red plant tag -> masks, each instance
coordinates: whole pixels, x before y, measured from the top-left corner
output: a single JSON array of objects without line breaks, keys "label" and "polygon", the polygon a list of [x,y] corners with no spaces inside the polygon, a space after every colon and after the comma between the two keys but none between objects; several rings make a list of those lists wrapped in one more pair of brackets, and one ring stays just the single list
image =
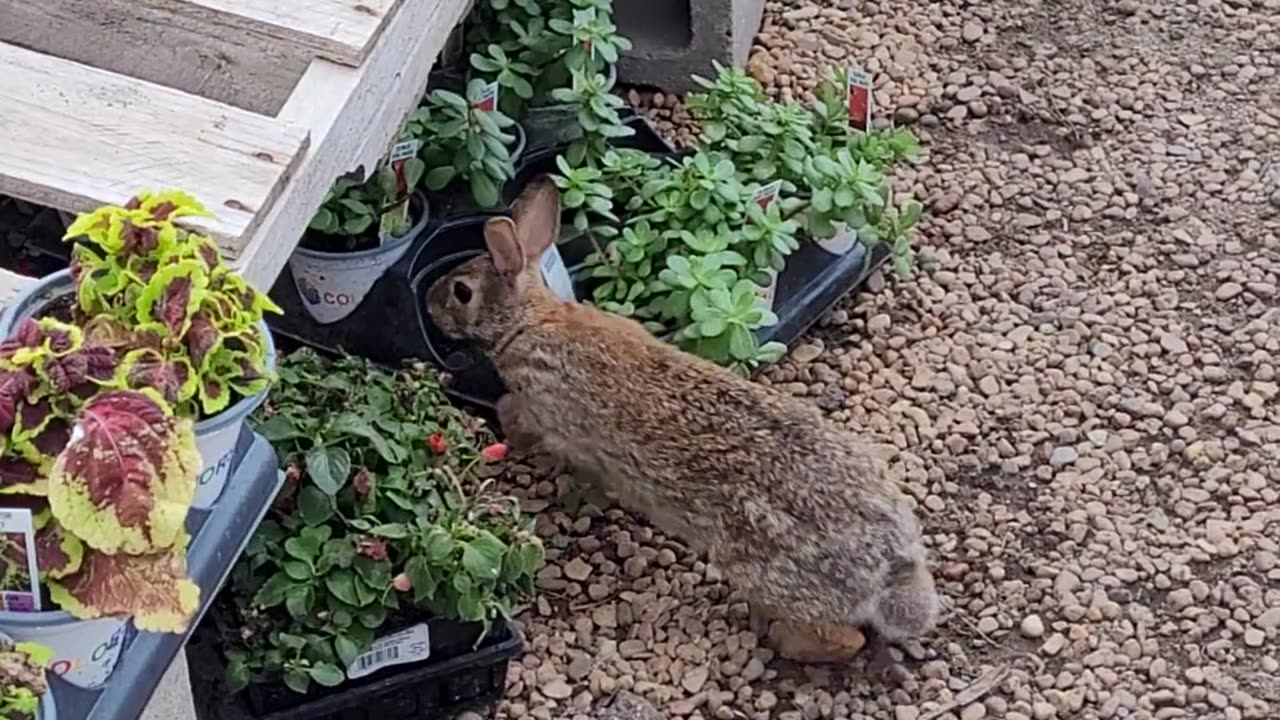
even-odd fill
[{"label": "red plant tag", "polygon": [[850,68],[848,72],[847,101],[850,126],[863,131],[870,129],[873,109],[872,86],[872,78],[870,74],[858,68]]},{"label": "red plant tag", "polygon": [[485,86],[481,94],[480,99],[473,104],[474,109],[486,112],[491,112],[496,110],[499,92],[499,87],[496,81]]},{"label": "red plant tag", "polygon": [[782,184],[782,180],[774,180],[756,190],[753,195],[753,200],[759,205],[762,210],[767,210],[770,206],[778,197]]}]

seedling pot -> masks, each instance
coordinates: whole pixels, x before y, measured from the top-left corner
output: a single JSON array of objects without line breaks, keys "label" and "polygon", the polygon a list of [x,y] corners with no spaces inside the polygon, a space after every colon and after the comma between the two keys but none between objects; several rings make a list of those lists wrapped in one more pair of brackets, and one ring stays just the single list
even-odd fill
[{"label": "seedling pot", "polygon": [[297,247],[290,257],[288,264],[297,292],[305,309],[318,324],[332,324],[344,319],[358,308],[378,281],[409,249],[415,240],[427,227],[431,215],[427,198],[416,193],[411,200],[411,208],[416,205],[419,211],[417,221],[405,235],[398,237],[384,237],[380,247],[349,253],[332,253]]},{"label": "seedling pot", "polygon": [[[37,642],[47,647],[55,653],[49,667],[50,671],[74,686],[95,690],[105,684],[118,663],[128,632],[127,617],[100,618],[80,621],[64,611],[30,612],[0,612],[0,632],[10,637],[16,642]],[[48,699],[48,711],[42,706],[42,712],[52,712],[52,691],[43,696]],[[51,714],[42,717],[55,717]]]},{"label": "seedling pot", "polygon": [[[267,394],[265,390],[257,394],[240,400],[216,415],[196,422],[194,426],[197,448],[203,461],[192,509],[210,509],[222,494],[235,459],[236,443],[249,416],[264,401]],[[38,314],[51,303],[74,292],[70,271],[64,270],[41,278],[15,299],[0,318],[0,337],[8,337],[19,323]],[[270,330],[263,322],[260,329],[266,345],[268,370],[275,370],[276,354]]]}]

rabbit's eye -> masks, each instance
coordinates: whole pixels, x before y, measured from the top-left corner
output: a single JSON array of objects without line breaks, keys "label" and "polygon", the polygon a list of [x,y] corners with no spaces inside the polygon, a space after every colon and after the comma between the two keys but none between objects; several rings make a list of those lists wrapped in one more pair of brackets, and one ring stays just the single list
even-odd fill
[{"label": "rabbit's eye", "polygon": [[460,281],[455,281],[452,289],[455,299],[464,304],[469,303],[472,297],[472,291],[468,285]]}]

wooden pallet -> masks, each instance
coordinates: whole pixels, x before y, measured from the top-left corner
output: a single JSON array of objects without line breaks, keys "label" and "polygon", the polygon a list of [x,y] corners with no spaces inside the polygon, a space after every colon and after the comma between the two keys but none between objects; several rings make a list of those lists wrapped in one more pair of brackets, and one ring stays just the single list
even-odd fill
[{"label": "wooden pallet", "polygon": [[[423,91],[431,65],[468,6],[466,0],[44,0],[0,0],[0,193],[75,213],[106,203],[121,203],[139,189],[181,188],[193,194],[217,215],[199,225],[216,239],[246,278],[265,291],[274,281],[334,178],[357,168],[372,169]],[[21,276],[0,273],[0,298],[22,284]]]}]

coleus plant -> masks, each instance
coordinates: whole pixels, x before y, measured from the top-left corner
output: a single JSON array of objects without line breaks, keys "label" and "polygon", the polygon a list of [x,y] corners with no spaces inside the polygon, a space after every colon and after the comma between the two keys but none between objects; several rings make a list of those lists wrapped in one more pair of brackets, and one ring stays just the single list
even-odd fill
[{"label": "coleus plant", "polygon": [[50,319],[27,319],[0,346],[0,468],[0,490],[9,502],[17,494],[35,511],[37,566],[54,602],[77,618],[132,614],[139,629],[176,632],[185,628],[197,606],[199,590],[186,576],[184,524],[201,464],[190,419],[176,418],[158,391],[122,389],[128,378],[118,370],[125,358],[108,347],[89,343],[79,328]]},{"label": "coleus plant", "polygon": [[48,647],[35,643],[11,643],[0,636],[0,720],[35,720],[42,696],[49,691],[44,668],[53,660],[54,654]]},{"label": "coleus plant", "polygon": [[158,193],[143,192],[122,206],[107,205],[81,216],[67,229],[66,239],[76,241],[71,262],[78,311],[88,338],[96,345],[110,347],[120,358],[116,377],[125,388],[153,388],[183,417],[210,417],[224,410],[237,397],[249,397],[266,389],[271,381],[262,321],[265,313],[282,311],[226,265],[213,239],[175,224],[178,219],[211,216],[193,197],[179,191]]},{"label": "coleus plant", "polygon": [[344,671],[367,649],[389,618],[437,617],[486,623],[511,612],[513,603],[531,592],[544,552],[514,500],[497,494],[481,476],[493,472],[485,460],[501,456],[504,447],[490,442],[482,425],[448,404],[436,377],[424,367],[391,373],[350,357],[328,361],[303,350],[282,361],[279,386],[254,423],[279,451],[287,485],[231,575],[231,607],[220,608],[227,651],[229,684],[237,690],[252,682],[280,681],[300,693],[314,683],[333,686],[345,680]]}]

